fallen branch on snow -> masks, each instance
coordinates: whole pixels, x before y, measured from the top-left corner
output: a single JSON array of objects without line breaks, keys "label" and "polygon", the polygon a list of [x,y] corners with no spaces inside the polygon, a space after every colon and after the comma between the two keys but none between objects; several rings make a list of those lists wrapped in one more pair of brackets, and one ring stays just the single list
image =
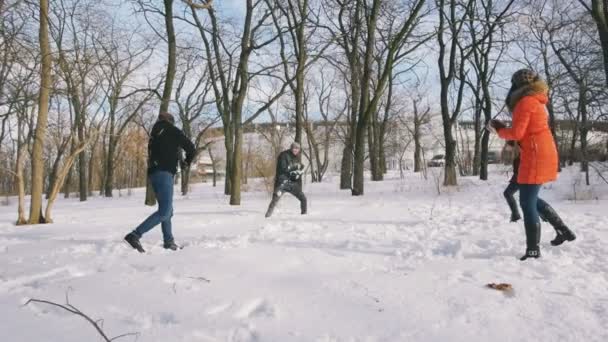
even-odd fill
[{"label": "fallen branch on snow", "polygon": [[131,336],[135,336],[135,340],[137,340],[139,336],[139,333],[127,333],[116,336],[111,338],[107,336],[102,327],[103,323],[103,319],[98,320],[94,320],[89,316],[81,311],[73,305],[69,303],[68,293],[66,291],[66,304],[64,305],[54,302],[46,300],[36,299],[33,298],[28,300],[23,306],[27,306],[31,303],[35,303],[44,304],[59,308],[71,313],[84,319],[91,324],[106,342],[111,342],[122,338]]}]

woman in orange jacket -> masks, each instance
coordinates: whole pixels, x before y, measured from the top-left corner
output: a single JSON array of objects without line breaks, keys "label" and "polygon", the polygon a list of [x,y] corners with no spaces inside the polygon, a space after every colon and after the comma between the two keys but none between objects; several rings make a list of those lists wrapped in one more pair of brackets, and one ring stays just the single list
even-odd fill
[{"label": "woman in orange jacket", "polygon": [[[540,220],[537,208],[539,200],[539,192],[543,184],[557,179],[558,157],[554,139],[549,128],[547,111],[545,106],[548,101],[548,86],[536,73],[530,70],[525,69],[515,72],[511,80],[512,84],[506,99],[507,108],[513,115],[511,128],[507,128],[504,124],[496,120],[490,122],[489,128],[495,131],[502,139],[517,141],[520,147],[520,162],[517,181],[520,187],[520,205],[522,209],[526,234],[526,253],[520,260],[540,257],[539,243],[540,239]],[[566,226],[564,230],[557,230],[558,235],[554,241],[561,243],[574,240],[575,236]]]}]

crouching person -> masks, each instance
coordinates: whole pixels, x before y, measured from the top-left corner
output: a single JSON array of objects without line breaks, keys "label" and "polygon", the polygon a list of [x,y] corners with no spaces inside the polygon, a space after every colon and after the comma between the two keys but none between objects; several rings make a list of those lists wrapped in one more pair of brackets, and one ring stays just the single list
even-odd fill
[{"label": "crouching person", "polygon": [[174,125],[174,117],[168,113],[161,113],[151,132],[148,145],[148,177],[157,199],[159,209],[151,215],[134,230],[125,236],[126,242],[141,253],[145,252],[139,240],[147,232],[159,224],[161,225],[165,249],[177,250],[179,246],[175,245],[172,229],[171,219],[173,215],[173,200],[174,178],[180,153],[180,148],[186,152],[185,163],[189,165],[193,160],[195,155],[195,148],[192,142],[185,136],[183,132]]},{"label": "crouching person", "polygon": [[273,196],[265,216],[267,218],[271,216],[282,195],[287,192],[293,195],[300,201],[301,213],[303,215],[307,213],[307,201],[306,197],[302,191],[300,179],[303,172],[303,167],[298,160],[298,156],[300,152],[300,145],[294,142],[289,150],[284,151],[279,154],[277,163],[274,188]]}]

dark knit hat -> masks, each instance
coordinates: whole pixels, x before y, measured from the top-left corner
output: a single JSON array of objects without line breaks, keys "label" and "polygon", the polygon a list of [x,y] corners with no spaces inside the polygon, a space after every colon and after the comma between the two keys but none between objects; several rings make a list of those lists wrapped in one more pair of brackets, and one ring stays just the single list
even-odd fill
[{"label": "dark knit hat", "polygon": [[165,121],[169,122],[173,124],[175,123],[175,119],[173,115],[167,112],[161,112],[158,117],[158,121]]},{"label": "dark knit hat", "polygon": [[525,85],[531,84],[539,79],[539,75],[535,72],[529,69],[523,69],[516,71],[513,75],[511,80],[513,87],[514,85],[517,89],[518,88]]}]

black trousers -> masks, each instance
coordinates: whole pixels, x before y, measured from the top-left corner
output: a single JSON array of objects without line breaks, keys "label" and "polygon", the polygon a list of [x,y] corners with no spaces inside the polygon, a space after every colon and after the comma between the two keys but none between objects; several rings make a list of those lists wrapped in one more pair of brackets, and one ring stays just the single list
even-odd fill
[{"label": "black trousers", "polygon": [[272,214],[274,209],[279,201],[281,197],[284,193],[289,193],[297,198],[300,202],[301,214],[306,214],[307,210],[307,199],[302,190],[300,185],[296,182],[289,181],[285,181],[276,188],[275,189],[274,193],[266,214],[266,217],[270,217]]}]

